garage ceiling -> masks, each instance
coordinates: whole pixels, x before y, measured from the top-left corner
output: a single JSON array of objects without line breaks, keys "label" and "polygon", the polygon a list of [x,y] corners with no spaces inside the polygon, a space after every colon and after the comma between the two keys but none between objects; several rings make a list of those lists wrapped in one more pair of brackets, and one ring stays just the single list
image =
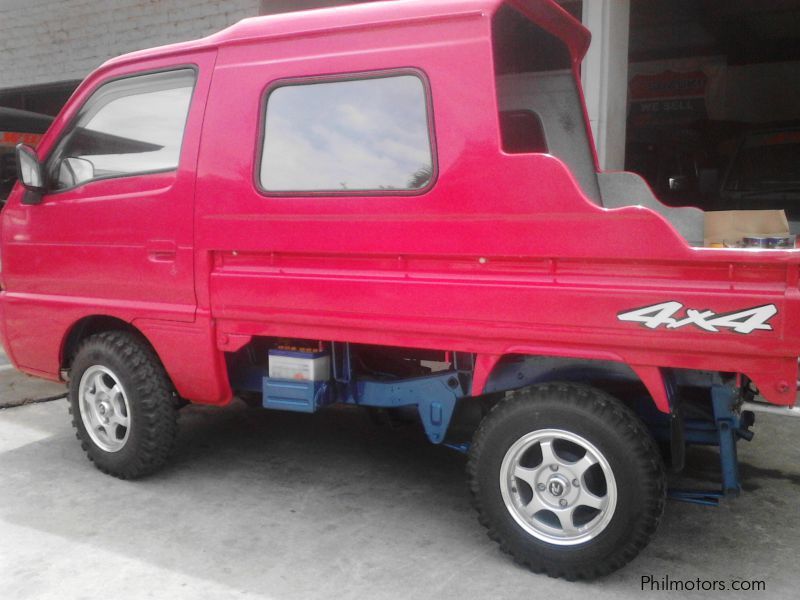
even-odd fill
[{"label": "garage ceiling", "polygon": [[632,61],[655,60],[697,55],[726,55],[729,64],[739,64],[793,60],[800,59],[800,0],[632,0],[630,53]]}]

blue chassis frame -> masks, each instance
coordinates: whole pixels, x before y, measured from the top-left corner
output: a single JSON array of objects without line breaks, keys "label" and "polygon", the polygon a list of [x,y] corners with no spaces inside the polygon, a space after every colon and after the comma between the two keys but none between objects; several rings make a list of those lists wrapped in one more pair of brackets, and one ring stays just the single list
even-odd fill
[{"label": "blue chassis frame", "polygon": [[438,444],[444,441],[457,401],[469,395],[469,377],[463,376],[470,371],[459,371],[457,364],[453,369],[420,377],[387,381],[358,379],[353,376],[350,354],[350,345],[346,343],[333,343],[332,348],[333,380],[329,382],[278,380],[269,377],[263,378],[263,404],[265,408],[310,412],[331,404],[340,403],[379,408],[417,407],[427,438],[433,443]]},{"label": "blue chassis frame", "polygon": [[721,498],[738,496],[741,490],[737,449],[737,441],[741,439],[750,440],[753,436],[744,423],[740,414],[735,411],[738,400],[738,395],[734,387],[723,385],[712,385],[711,396],[714,421],[690,420],[684,423],[686,443],[719,446],[721,477],[721,490],[695,490],[669,489],[668,496],[676,500],[717,507]]},{"label": "blue chassis frame", "polygon": [[[240,372],[237,378],[245,390],[262,388],[264,408],[312,413],[325,406],[338,403],[380,408],[416,407],[428,439],[436,445],[444,442],[457,402],[470,395],[470,384],[473,365],[471,356],[456,353],[452,369],[420,377],[386,381],[356,378],[353,374],[349,343],[332,343],[333,377],[331,381],[317,382],[273,379],[254,372]],[[739,438],[749,440],[754,436],[736,410],[740,396],[736,387],[720,382],[718,378],[710,382],[713,419],[684,419],[675,411],[676,379],[674,372],[665,371],[665,381],[673,411],[670,415],[655,412],[650,402],[640,403],[642,416],[657,440],[676,442],[676,427],[678,443],[718,446],[720,450],[721,490],[670,489],[668,495],[675,500],[711,506],[718,505],[721,498],[739,495],[741,489],[736,445]],[[530,366],[523,365],[519,370],[511,369],[492,381],[488,391],[501,391],[507,384],[511,390],[524,380],[526,386],[538,379],[522,372]],[[581,380],[592,370],[571,368],[567,380]],[[470,443],[444,444],[460,452],[469,451]]]}]

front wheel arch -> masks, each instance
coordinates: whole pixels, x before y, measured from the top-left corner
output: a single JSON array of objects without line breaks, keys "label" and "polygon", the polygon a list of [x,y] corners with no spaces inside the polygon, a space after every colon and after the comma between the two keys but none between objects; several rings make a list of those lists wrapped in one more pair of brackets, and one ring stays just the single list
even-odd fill
[{"label": "front wheel arch", "polygon": [[59,356],[60,370],[69,371],[72,361],[81,345],[85,340],[100,333],[116,331],[125,332],[137,336],[155,352],[153,346],[142,332],[132,324],[118,317],[100,314],[96,314],[83,317],[71,325],[63,337]]}]

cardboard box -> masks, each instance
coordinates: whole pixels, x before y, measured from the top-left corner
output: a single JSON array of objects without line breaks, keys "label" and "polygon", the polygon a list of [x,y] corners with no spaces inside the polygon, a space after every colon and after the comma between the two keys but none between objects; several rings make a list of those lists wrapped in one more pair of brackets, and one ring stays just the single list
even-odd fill
[{"label": "cardboard box", "polygon": [[789,236],[789,226],[784,210],[741,210],[739,211],[713,211],[705,213],[704,243],[706,247],[719,245],[726,242],[731,243],[737,242],[748,236]]}]

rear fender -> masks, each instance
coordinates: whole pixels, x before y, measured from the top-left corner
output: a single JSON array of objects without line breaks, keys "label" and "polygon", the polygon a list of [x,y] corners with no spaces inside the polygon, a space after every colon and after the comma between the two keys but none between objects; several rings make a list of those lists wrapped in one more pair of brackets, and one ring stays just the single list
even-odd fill
[{"label": "rear fender", "polygon": [[670,396],[667,377],[661,368],[652,366],[629,365],[620,360],[610,360],[606,358],[588,358],[565,356],[540,356],[516,354],[504,355],[478,355],[473,376],[472,392],[474,396],[518,389],[541,383],[556,381],[564,381],[589,383],[599,380],[614,382],[639,382],[646,388],[655,406],[660,412],[668,414],[670,410]]}]

